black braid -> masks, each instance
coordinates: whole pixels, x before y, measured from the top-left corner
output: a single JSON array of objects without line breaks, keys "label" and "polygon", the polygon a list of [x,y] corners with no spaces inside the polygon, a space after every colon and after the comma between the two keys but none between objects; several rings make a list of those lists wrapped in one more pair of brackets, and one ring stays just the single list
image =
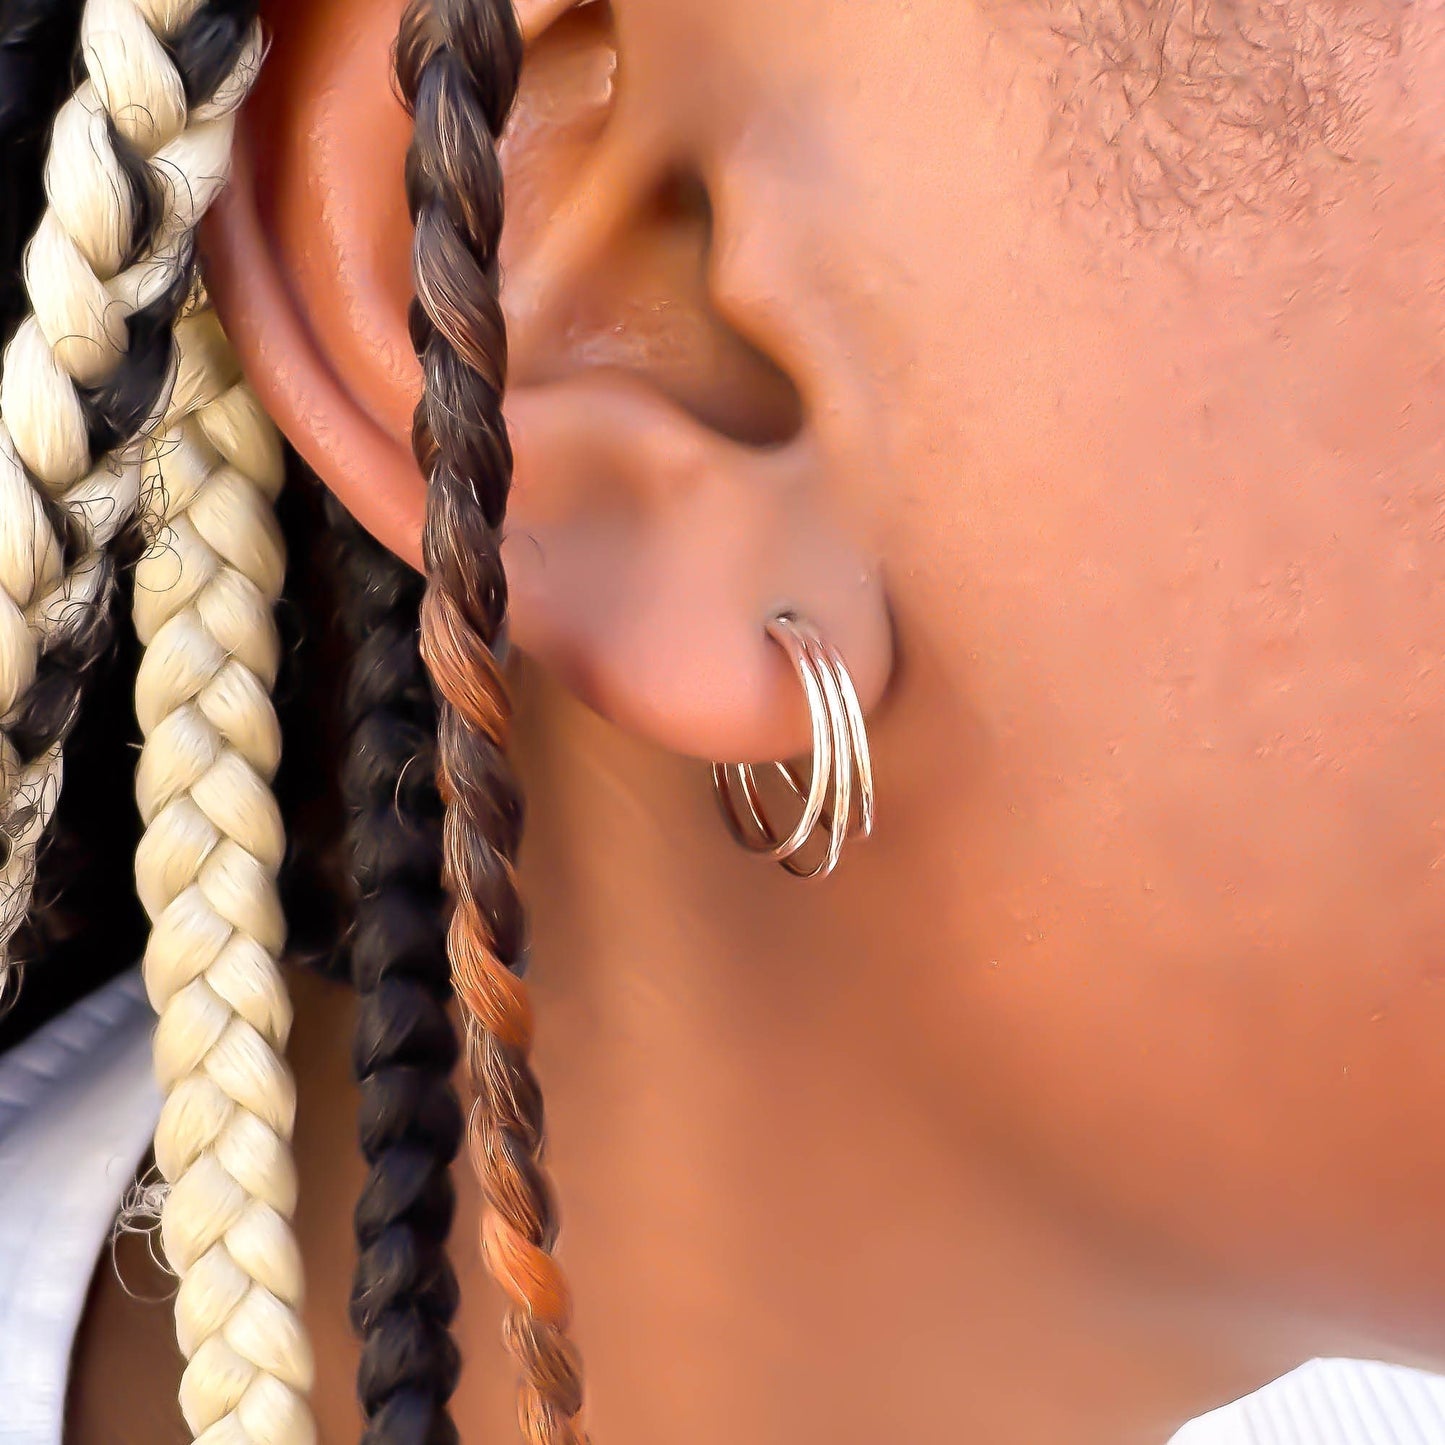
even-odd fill
[{"label": "black braid", "polygon": [[340,572],[343,616],[355,650],[344,699],[347,744],[342,788],[348,816],[347,839],[357,894],[355,920],[349,939],[351,974],[359,997],[353,1064],[361,1090],[360,1141],[370,1169],[354,1218],[360,1254],[351,1299],[351,1322],[364,1343],[358,1382],[369,1445],[455,1445],[457,1432],[447,1410],[460,1365],[450,1330],[459,1292],[445,1249],[455,1207],[449,1167],[461,1143],[463,1120],[450,1080],[459,1045],[446,1007],[451,994],[445,941],[448,907],[441,881],[443,811],[435,780],[436,712],[417,642],[423,579],[377,543],[333,502],[328,513],[343,546]]}]

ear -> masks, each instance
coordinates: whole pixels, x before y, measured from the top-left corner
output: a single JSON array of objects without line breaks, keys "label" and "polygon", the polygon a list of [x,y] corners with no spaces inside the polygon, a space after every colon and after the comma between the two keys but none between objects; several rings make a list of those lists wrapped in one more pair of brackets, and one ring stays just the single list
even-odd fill
[{"label": "ear", "polygon": [[[891,670],[891,637],[879,566],[839,508],[800,388],[779,359],[805,353],[806,338],[777,336],[720,282],[720,253],[705,170],[680,148],[667,109],[677,86],[649,88],[647,65],[618,69],[618,43],[607,4],[544,0],[521,7],[529,42],[527,70],[505,150],[509,209],[503,259],[512,361],[507,411],[517,462],[504,554],[512,590],[511,637],[605,717],[672,750],[710,759],[759,761],[803,752],[810,733],[793,670],[763,631],[771,614],[789,607],[810,618],[845,656],[866,708],[879,700]],[[390,85],[390,50],[401,8],[397,0],[280,0],[271,7],[272,51],[238,135],[235,178],[207,233],[208,282],[257,392],[300,453],[369,531],[417,566],[425,487],[410,453],[410,422],[421,379],[407,333],[410,233],[401,180],[410,127]]]}]

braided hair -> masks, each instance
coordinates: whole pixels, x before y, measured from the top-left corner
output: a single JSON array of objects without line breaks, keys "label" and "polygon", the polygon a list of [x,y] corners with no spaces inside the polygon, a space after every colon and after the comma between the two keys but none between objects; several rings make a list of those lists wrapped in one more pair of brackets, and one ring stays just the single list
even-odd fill
[{"label": "braided hair", "polygon": [[[83,714],[66,752],[72,788],[62,799],[44,851],[37,856],[38,873],[31,911],[10,945],[14,962],[44,958],[48,964],[24,992],[24,1008],[11,1012],[20,999],[19,974],[0,974],[0,1049],[76,996],[78,984],[98,983],[110,959],[98,960],[89,946],[87,915],[105,917],[110,937],[140,938],[138,907],[125,874],[110,862],[115,820],[130,817],[126,739],[117,732],[114,719],[129,711],[127,682],[113,650],[91,674],[95,708]],[[0,0],[0,219],[0,349],[8,342],[29,308],[21,264],[23,249],[45,209],[43,168],[51,122],[71,86],[71,66],[79,35],[81,0]],[[87,900],[84,909],[73,905],[80,896]]]},{"label": "braided hair", "polygon": [[136,624],[146,650],[137,675],[137,710],[146,739],[136,783],[146,833],[137,853],[137,890],[155,925],[146,952],[146,983],[161,1017],[154,1054],[167,1099],[156,1133],[156,1159],[169,1185],[161,1223],[166,1252],[182,1280],[177,1299],[178,1336],[187,1360],[181,1404],[192,1431],[304,1444],[314,1436],[305,1400],[311,1356],[299,1319],[300,1261],[288,1228],[296,1184],[289,1146],[294,1090],[280,1055],[291,1013],[277,965],[285,931],[275,883],[283,849],[280,813],[269,789],[281,742],[268,694],[279,657],[270,611],[281,586],[282,550],[270,509],[281,480],[281,451],[210,312],[176,323],[194,285],[193,229],[228,174],[235,111],[254,78],[261,48],[253,0],[87,0],[79,29],[85,77],[56,116],[44,177],[47,203],[25,256],[25,292],[33,313],[19,322],[0,386],[0,481],[9,547],[0,683],[8,709],[0,822],[6,834],[1,948],[26,915],[36,853],[61,784],[61,748],[74,723],[86,673],[107,655],[118,543],[141,505],[156,528],[156,543],[137,565]]},{"label": "braided hair", "polygon": [[[565,1280],[551,1257],[558,1224],[542,1162],[542,1099],[528,1060],[532,1021],[522,984],[526,924],[513,876],[523,805],[504,748],[509,709],[497,662],[507,605],[499,546],[512,462],[500,408],[506,361],[496,255],[502,215],[497,140],[516,89],[522,44],[509,0],[414,0],[402,24],[396,70],[417,125],[406,181],[417,232],[413,334],[427,380],[413,440],[429,484],[426,600],[405,568],[352,531],[343,570],[357,655],[344,703],[350,738],[343,779],[357,905],[345,952],[360,996],[355,1061],[363,1096],[361,1138],[371,1171],[355,1220],[361,1248],[351,1312],[365,1343],[359,1384],[372,1445],[451,1444],[457,1436],[446,1409],[458,1368],[450,1329],[457,1287],[443,1247],[453,1208],[447,1166],[461,1139],[460,1111],[446,1080],[458,1046],[447,1019],[441,869],[458,901],[446,942],[468,1029],[468,1067],[480,1096],[470,1146],[485,1191],[484,1254],[511,1302],[504,1337],[522,1365],[521,1422],[531,1445],[580,1443],[581,1380]],[[138,467],[104,462],[158,425],[175,451],[161,467],[183,490],[159,499],[165,526],[202,562],[202,541],[217,557],[172,599],[137,598],[150,657],[140,691],[151,759],[163,759],[179,726],[206,712],[186,678],[166,674],[166,629],[211,629],[206,590],[244,573],[261,602],[272,601],[279,567],[273,552],[233,556],[208,498],[276,485],[270,462],[257,472],[238,450],[255,413],[212,425],[207,411],[239,393],[218,341],[204,371],[231,379],[167,406],[176,360],[170,331],[192,284],[191,229],[216,187],[158,186],[155,160],[224,176],[232,117],[257,63],[253,0],[88,0],[82,35],[89,78],[58,119],[52,156],[88,147],[100,160],[76,175],[52,159],[51,198],[27,275],[36,315],[22,322],[2,396],[7,416],[51,412],[12,446],[3,506],[30,495],[45,588],[4,588],[27,623],[57,594],[86,619],[47,634],[33,677],[0,650],[0,682],[14,681],[11,744],[22,768],[43,759],[55,776],[86,668],[105,651],[116,542],[139,501]],[[142,769],[141,795],[151,832],[139,862],[141,891],[158,925],[147,968],[163,1016],[159,1053],[171,1097],[158,1139],[158,1162],[177,1186],[167,1204],[166,1244],[188,1278],[178,1302],[189,1367],[182,1398],[193,1429],[232,1421],[244,1431],[305,1440],[309,1352],[293,1321],[299,1277],[285,1232],[288,1083],[279,1072],[260,1103],[216,1096],[209,1054],[250,1038],[273,1060],[290,1018],[283,994],[268,984],[250,1001],[235,992],[225,955],[200,968],[166,917],[203,883],[188,883],[185,823],[202,813],[255,889],[259,928],[248,944],[236,919],[222,915],[264,984],[280,945],[280,915],[266,910],[283,843],[263,786],[275,759],[269,736],[228,731],[226,715],[211,770],[251,768],[250,818],[209,816],[223,792],[154,763]],[[220,1239],[200,1208],[234,1128],[246,1133],[278,1170],[273,1181],[235,1179],[239,1234]],[[222,1300],[251,1313],[258,1359],[224,1356]],[[276,649],[272,644],[237,658],[262,684],[245,690],[258,720]],[[103,247],[70,225],[80,201],[105,207]],[[129,307],[110,304],[114,277],[140,266]],[[423,652],[442,699],[436,721],[416,664]],[[152,71],[138,92],[115,80],[138,56]],[[192,1106],[214,1115],[214,1132],[178,1127]],[[0,822],[23,845],[16,809],[0,797]],[[219,1387],[225,1372],[250,1378],[239,1400]],[[15,906],[0,911],[0,945],[13,926]],[[248,1248],[266,1235],[275,1247],[264,1257]],[[155,84],[165,60],[179,83]],[[427,776],[433,748],[440,786]]]},{"label": "braided hair", "polygon": [[169,1187],[162,1209],[160,1238],[181,1283],[176,1298],[177,1337],[187,1361],[179,1392],[182,1411],[195,1437],[310,1445],[315,1432],[305,1398],[312,1382],[312,1355],[300,1318],[302,1263],[290,1224],[297,1194],[290,1144],[296,1093],[283,1053],[292,1011],[279,965],[286,933],[277,880],[284,853],[284,827],[271,784],[280,761],[281,733],[270,695],[281,657],[273,611],[284,577],[284,549],[272,509],[285,475],[279,437],[248,386],[213,312],[202,309],[178,325],[179,376],[159,443],[160,486],[148,499],[157,538],[136,568],[135,621],[145,652],[136,679],[136,709],[145,737],[137,772],[137,800],[147,829],[136,854],[136,887],[153,924],[144,959],[145,986],[159,1017],[153,1050],[156,1075],[167,1097],[155,1130],[156,1162]]},{"label": "braided hair", "polygon": [[503,182],[497,143],[516,93],[523,43],[510,0],[412,0],[403,17],[395,57],[400,90],[415,120],[407,167],[407,196],[414,223],[412,337],[422,364],[425,389],[414,420],[413,445],[429,487],[423,551],[429,583],[422,611],[422,650],[441,698],[438,734],[439,771],[446,808],[445,867],[457,903],[449,933],[453,980],[466,1018],[468,1068],[480,1101],[471,1126],[471,1156],[484,1193],[483,1246],[488,1265],[509,1299],[503,1335],[522,1368],[519,1416],[530,1445],[570,1445],[581,1440],[581,1363],[568,1334],[571,1309],[568,1285],[552,1254],[559,1225],[544,1165],[541,1092],[529,1062],[533,1020],[524,984],[525,920],[514,871],[524,812],[517,779],[505,753],[510,709],[496,654],[508,604],[500,548],[513,462],[501,407],[506,371],[505,325],[499,299]]},{"label": "braided hair", "polygon": [[256,72],[260,42],[253,0],[87,0],[79,29],[85,78],[56,116],[44,177],[47,202],[25,256],[25,289],[31,312],[21,320],[6,352],[0,391],[0,526],[13,541],[0,572],[0,705],[7,715],[0,750],[0,965],[30,906],[37,852],[60,794],[63,752],[87,679],[110,649],[116,549],[134,517],[142,482],[136,438],[159,422],[174,373],[172,328],[193,283],[193,230],[227,176],[234,113]]},{"label": "braided hair", "polygon": [[[460,1142],[463,1121],[448,1078],[459,1049],[446,1009],[449,986],[440,862],[441,807],[434,778],[435,712],[416,642],[421,580],[333,506],[353,659],[344,718],[352,745],[342,769],[356,914],[343,948],[318,948],[329,910],[316,906],[320,871],[304,847],[294,847],[287,871],[288,912],[303,912],[312,964],[350,963],[361,996],[355,1061],[362,1092],[361,1137],[371,1171],[356,1217],[360,1251],[351,1313],[365,1341],[359,1383],[371,1442],[447,1442],[457,1437],[445,1409],[459,1371],[459,1354],[449,1332],[458,1290],[444,1250],[454,1205],[448,1169]],[[186,719],[205,730],[188,698],[204,677],[147,683],[177,651],[162,635],[208,621],[194,607],[218,583],[234,591],[233,561],[214,551],[229,496],[247,512],[252,533],[264,521],[250,501],[265,503],[243,468],[215,471],[216,453],[185,418],[194,415],[201,428],[246,397],[213,316],[203,313],[179,327],[181,366],[143,495],[153,542],[140,561],[136,619],[147,642],[156,640],[143,671],[144,711],[153,740],[143,756],[140,793],[150,827],[138,857],[138,881],[159,926],[190,871],[175,854],[186,838],[193,780],[172,766],[176,752],[162,740]],[[14,328],[28,299],[20,280],[20,246],[42,214],[41,154],[49,123],[62,99],[80,23],[80,0],[16,0],[0,13],[0,75],[18,68],[27,82],[0,101],[0,124],[34,149],[28,191],[13,167],[15,203],[3,213]],[[178,1156],[163,1122],[160,1151],[182,1191],[167,1203],[172,1259],[192,1281],[179,1304],[189,1354],[216,1326],[186,1307],[206,1277],[183,1183],[196,1155]],[[206,34],[233,43],[251,17],[244,7],[214,7],[172,40],[187,99],[201,103],[232,65],[196,42]],[[188,961],[152,946],[151,984],[163,1012],[160,1061],[164,1075],[193,1094],[199,1081],[186,1081],[199,1060],[175,1040],[187,1032],[176,989],[192,973]],[[204,1347],[183,1392],[194,1427],[212,1411]],[[236,1020],[275,1045],[284,1034],[284,1001],[277,978],[268,993],[277,1019]],[[158,408],[171,361],[157,326],[152,383]],[[251,414],[235,435],[253,451],[261,420]],[[54,928],[25,942],[32,952],[54,954]],[[192,271],[188,249],[176,272],[175,300]],[[97,634],[97,661],[113,662],[113,641]],[[154,190],[153,179],[139,166],[134,177],[143,199]],[[269,544],[247,561],[273,573]],[[280,479],[264,458],[258,476],[270,488]],[[248,644],[259,635],[260,615],[247,619]],[[125,777],[107,748],[108,776]],[[95,732],[96,715],[86,710],[79,726]],[[60,910],[48,909],[34,923],[54,924]],[[274,756],[247,760],[269,772]],[[192,72],[209,65],[214,80]]]},{"label": "braided hair", "polygon": [[353,1064],[361,1095],[359,1136],[369,1171],[355,1215],[358,1256],[350,1305],[351,1323],[363,1342],[358,1382],[368,1445],[453,1445],[459,1437],[446,1408],[457,1381],[460,1356],[450,1332],[459,1290],[445,1247],[455,1209],[450,1170],[462,1138],[462,1112],[449,1078],[460,1049],[446,1006],[451,995],[446,945],[447,902],[442,885],[442,807],[435,780],[436,708],[419,652],[418,619],[423,580],[331,501],[327,516],[339,542],[342,613],[354,652],[343,702],[347,746],[341,779],[355,901],[347,952],[358,999]]}]

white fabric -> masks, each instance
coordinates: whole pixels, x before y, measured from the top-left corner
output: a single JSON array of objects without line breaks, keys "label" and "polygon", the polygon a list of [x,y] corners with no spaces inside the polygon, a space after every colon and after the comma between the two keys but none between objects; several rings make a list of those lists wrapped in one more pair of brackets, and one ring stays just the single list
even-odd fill
[{"label": "white fabric", "polygon": [[133,971],[80,1002],[0,1060],[0,1445],[61,1445],[69,1357],[90,1282],[121,1201],[151,1140],[161,1102],[151,1071],[150,1036],[154,1021],[138,974]]},{"label": "white fabric", "polygon": [[[149,1143],[162,1101],[151,1076],[150,1039],[153,1021],[138,974],[130,973],[91,996],[0,1060],[0,1445],[61,1445],[69,1355],[94,1269],[109,1236],[116,1210]],[[1445,1445],[1445,1378],[1381,1364],[1336,1360],[1312,1362],[1255,1394],[1192,1422],[1176,1434],[1169,1445]]]},{"label": "white fabric", "polygon": [[1400,1367],[1353,1360],[1315,1360],[1239,1402],[1200,1418],[1176,1434],[1171,1445],[1445,1445],[1445,1378]]}]

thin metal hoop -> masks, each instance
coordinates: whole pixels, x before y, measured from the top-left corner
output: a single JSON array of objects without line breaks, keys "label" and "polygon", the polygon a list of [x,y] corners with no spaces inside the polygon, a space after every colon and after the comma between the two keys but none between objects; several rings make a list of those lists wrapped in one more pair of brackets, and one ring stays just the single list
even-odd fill
[{"label": "thin metal hoop", "polygon": [[860,805],[857,832],[863,839],[872,835],[876,814],[876,793],[866,721],[860,700],[850,674],[840,653],[822,638],[818,638],[818,644],[822,648],[831,667],[839,689],[847,716],[850,745],[859,786]]},{"label": "thin metal hoop", "polygon": [[[851,834],[870,835],[874,822],[876,795],[865,719],[851,676],[840,653],[807,620],[787,611],[769,620],[766,632],[786,652],[802,684],[809,711],[812,740],[812,770],[806,788],[796,769],[783,761],[770,764],[794,796],[804,803],[797,825],[783,838],[768,819],[753,764],[712,764],[714,787],[726,822],[735,839],[749,851],[770,856],[795,876],[825,878],[834,871]],[[821,859],[811,867],[795,860],[822,824],[829,836]]]},{"label": "thin metal hoop", "polygon": [[[827,781],[833,770],[834,733],[820,673],[810,657],[805,639],[791,626],[791,621],[780,617],[769,622],[768,633],[784,649],[802,681],[810,715],[814,764],[811,782],[805,796],[804,810],[791,834],[780,840],[765,814],[752,764],[713,764],[713,780],[726,819],[737,841],[750,851],[764,853],[780,861],[790,857],[804,847],[820,819],[826,804]],[[737,812],[732,784],[736,780],[748,815],[746,824]]]}]

